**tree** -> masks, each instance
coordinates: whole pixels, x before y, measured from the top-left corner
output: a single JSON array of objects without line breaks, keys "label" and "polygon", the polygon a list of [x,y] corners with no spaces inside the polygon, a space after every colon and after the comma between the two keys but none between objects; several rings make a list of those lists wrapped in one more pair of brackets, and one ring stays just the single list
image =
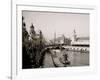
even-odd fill
[{"label": "tree", "polygon": [[[40,29],[39,34],[36,33],[35,28],[33,24],[31,24],[30,29],[30,35],[28,33],[26,29],[26,25],[24,21],[24,17],[22,17],[22,34],[23,48],[23,68],[36,68],[40,67],[40,61],[39,63],[41,56],[41,52],[44,47],[45,41],[45,39],[44,38],[41,30]],[[29,38],[30,37],[30,40]]]},{"label": "tree", "polygon": [[28,52],[29,52],[29,35],[26,29],[26,25],[24,21],[24,17],[22,15],[22,68],[27,68],[31,67],[30,58],[30,56]]}]

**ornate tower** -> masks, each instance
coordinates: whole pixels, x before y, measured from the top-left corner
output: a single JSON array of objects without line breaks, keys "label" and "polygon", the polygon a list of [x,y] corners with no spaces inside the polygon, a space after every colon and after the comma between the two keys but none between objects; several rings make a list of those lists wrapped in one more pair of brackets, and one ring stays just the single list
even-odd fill
[{"label": "ornate tower", "polygon": [[31,39],[35,39],[36,35],[36,34],[33,24],[31,24],[30,29],[30,33]]},{"label": "ornate tower", "polygon": [[74,28],[73,35],[72,42],[75,42],[77,38],[77,35],[75,30]]}]

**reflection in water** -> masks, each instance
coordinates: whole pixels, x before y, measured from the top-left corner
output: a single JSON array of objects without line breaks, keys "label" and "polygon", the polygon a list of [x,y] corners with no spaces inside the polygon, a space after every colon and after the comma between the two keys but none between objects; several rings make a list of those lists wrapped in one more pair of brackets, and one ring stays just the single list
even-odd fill
[{"label": "reflection in water", "polygon": [[[65,65],[61,63],[60,59],[62,58],[63,60],[63,54],[68,54],[68,60],[70,61],[70,65],[67,66],[88,66],[89,64],[89,53],[85,53],[79,52],[70,51],[62,50],[64,51],[56,50],[51,50],[51,53],[46,53],[45,56],[43,63],[43,67],[46,67],[44,68],[49,67],[55,67],[54,64],[54,63],[59,67],[64,67]],[[54,56],[52,56],[52,55],[53,55]],[[52,58],[53,57],[53,60]]]},{"label": "reflection in water", "polygon": [[74,52],[70,51],[69,54],[69,60],[71,61],[71,65],[69,66],[84,66],[89,65],[89,53]]}]

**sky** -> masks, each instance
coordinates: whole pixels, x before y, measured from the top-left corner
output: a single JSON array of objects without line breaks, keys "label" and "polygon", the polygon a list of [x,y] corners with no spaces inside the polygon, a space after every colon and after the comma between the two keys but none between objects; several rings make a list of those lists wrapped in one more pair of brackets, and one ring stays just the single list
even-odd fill
[{"label": "sky", "polygon": [[33,26],[34,25],[36,31],[38,32],[40,30],[42,31],[43,35],[46,39],[51,40],[55,37],[54,36],[55,32],[57,37],[63,35],[63,33],[66,37],[71,38],[73,35],[74,28],[75,29],[77,36],[86,37],[88,36],[89,38],[89,14],[72,13],[66,13],[68,12],[64,13],[50,12],[42,12],[44,11],[40,12],[28,11],[23,11],[22,14],[24,18],[24,22],[26,23],[26,28],[28,32],[30,31],[30,27],[33,22]]}]

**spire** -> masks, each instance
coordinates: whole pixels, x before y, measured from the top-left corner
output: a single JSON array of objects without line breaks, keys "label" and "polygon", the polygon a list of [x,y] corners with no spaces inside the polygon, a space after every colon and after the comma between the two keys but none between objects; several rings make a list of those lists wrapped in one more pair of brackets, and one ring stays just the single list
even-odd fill
[{"label": "spire", "polygon": [[74,30],[74,34],[76,34],[75,28]]},{"label": "spire", "polygon": [[56,37],[56,30],[54,33],[54,43],[55,45]]},{"label": "spire", "polygon": [[73,33],[74,39],[75,42],[77,37],[76,33],[75,28],[74,31],[74,35]]},{"label": "spire", "polygon": [[34,29],[33,23],[31,23],[31,27],[29,27]]}]

